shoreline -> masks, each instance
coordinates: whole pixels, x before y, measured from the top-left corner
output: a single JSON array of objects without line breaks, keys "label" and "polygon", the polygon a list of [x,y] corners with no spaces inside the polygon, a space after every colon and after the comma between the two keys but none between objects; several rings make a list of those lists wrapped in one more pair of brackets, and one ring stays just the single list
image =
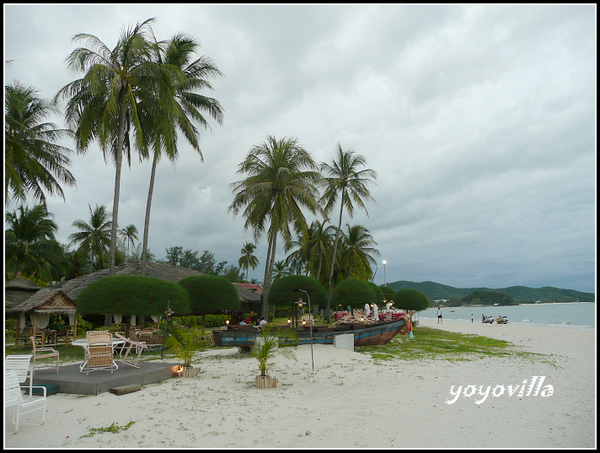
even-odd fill
[{"label": "shoreline", "polygon": [[[594,448],[596,444],[596,395],[595,332],[537,327],[443,321],[420,319],[421,326],[499,338],[512,342],[520,350],[541,354],[532,360],[525,358],[471,357],[467,360],[392,360],[375,363],[368,354],[337,349],[330,345],[314,345],[315,373],[311,372],[311,347],[306,344],[295,348],[296,361],[277,356],[270,373],[280,381],[276,389],[261,390],[253,387],[258,368],[256,359],[238,353],[236,348],[221,348],[197,353],[197,365],[204,371],[195,378],[175,378],[143,387],[141,391],[119,396],[109,393],[84,397],[59,393],[48,397],[45,425],[22,425],[17,434],[12,435],[10,422],[5,427],[5,448],[210,448],[260,449],[323,448]],[[463,395],[467,386],[498,388],[533,380],[537,375],[536,384],[544,377],[539,394],[490,396],[478,405],[473,397]],[[92,428],[123,427],[134,421],[128,429],[117,433],[103,432],[88,437]],[[463,392],[450,404],[452,386],[463,386]],[[402,337],[402,341],[417,341],[419,334],[416,326],[413,340]],[[547,386],[554,388],[549,396]]]}]

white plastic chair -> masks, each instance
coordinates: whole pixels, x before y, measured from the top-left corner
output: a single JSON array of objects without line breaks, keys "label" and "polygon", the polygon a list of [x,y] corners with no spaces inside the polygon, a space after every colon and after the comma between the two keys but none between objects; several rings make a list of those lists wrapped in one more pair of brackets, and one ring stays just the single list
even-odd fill
[{"label": "white plastic chair", "polygon": [[42,419],[41,424],[45,423],[45,417],[47,397],[46,387],[42,386],[32,386],[43,389],[43,396],[39,397],[35,397],[31,396],[27,399],[23,398],[23,393],[20,384],[17,371],[13,370],[5,370],[5,410],[13,407],[13,415],[12,419],[15,426],[14,434],[16,434],[20,424],[32,424],[30,423],[21,423],[21,417],[26,414],[41,410],[42,414]]},{"label": "white plastic chair", "polygon": [[32,397],[33,374],[33,366],[31,362],[33,355],[29,354],[18,355],[14,354],[5,356],[5,370],[12,370],[16,372],[20,384],[23,384],[29,377],[29,397]]}]

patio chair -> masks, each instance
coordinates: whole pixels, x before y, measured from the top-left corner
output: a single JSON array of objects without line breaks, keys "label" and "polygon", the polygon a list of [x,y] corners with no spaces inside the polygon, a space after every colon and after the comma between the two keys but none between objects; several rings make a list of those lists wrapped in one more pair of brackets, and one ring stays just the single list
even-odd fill
[{"label": "patio chair", "polygon": [[[34,374],[36,369],[56,368],[57,375],[59,372],[59,352],[51,347],[38,347],[35,342],[33,337],[31,337],[33,348],[32,350],[33,354],[33,362],[32,377]],[[56,358],[56,363],[43,363],[41,364],[35,362],[38,360],[49,358]]]},{"label": "patio chair", "polygon": [[32,386],[43,389],[43,396],[39,397],[31,396],[25,400],[21,389],[18,374],[16,370],[5,370],[5,410],[13,407],[13,416],[12,420],[15,425],[14,435],[18,430],[21,420],[21,416],[39,410],[42,412],[42,425],[45,421],[45,417],[47,397],[46,387],[42,386]]},{"label": "patio chair", "polygon": [[86,337],[87,341],[86,356],[86,373],[88,376],[90,371],[108,369],[113,373],[113,370],[117,367],[113,359],[114,353],[112,333],[106,331],[88,331]]},{"label": "patio chair", "polygon": [[[143,342],[136,341],[131,338],[127,338],[117,333],[116,336],[124,341],[123,347],[121,349],[119,354],[121,362],[132,366],[137,368],[141,368],[138,364],[139,359],[143,351],[148,349],[148,346]],[[136,354],[135,360],[129,360],[127,359],[133,347],[135,346]]]},{"label": "patio chair", "polygon": [[28,387],[29,385],[29,397],[33,396],[32,395],[33,373],[33,367],[31,363],[33,356],[32,354],[18,355],[7,355],[5,358],[5,371],[16,371],[18,378],[18,383],[23,384],[29,377]]}]

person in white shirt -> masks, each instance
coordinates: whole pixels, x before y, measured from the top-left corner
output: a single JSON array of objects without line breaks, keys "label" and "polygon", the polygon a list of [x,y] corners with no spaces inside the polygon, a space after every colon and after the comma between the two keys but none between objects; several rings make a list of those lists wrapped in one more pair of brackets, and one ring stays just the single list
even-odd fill
[{"label": "person in white shirt", "polygon": [[370,307],[368,303],[365,303],[365,318],[367,318],[369,317],[371,312]]},{"label": "person in white shirt", "polygon": [[267,325],[269,323],[265,320],[264,316],[263,319],[262,317],[259,324],[261,328]]},{"label": "person in white shirt", "polygon": [[378,307],[377,304],[373,304],[373,318],[376,322],[379,321],[378,311]]}]

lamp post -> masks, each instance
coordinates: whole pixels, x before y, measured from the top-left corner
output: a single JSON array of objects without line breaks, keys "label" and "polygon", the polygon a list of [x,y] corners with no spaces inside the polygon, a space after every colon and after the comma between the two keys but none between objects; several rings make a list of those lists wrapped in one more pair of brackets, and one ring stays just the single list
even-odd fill
[{"label": "lamp post", "polygon": [[172,316],[174,312],[170,308],[170,299],[168,302],[167,311],[165,311],[166,316],[165,317],[165,327],[163,336],[162,340],[161,355],[161,361],[163,358],[163,354],[165,341],[167,333],[167,326],[168,322],[172,319]]},{"label": "lamp post", "polygon": [[386,262],[387,264],[386,260],[383,260],[382,263],[383,263],[384,271],[384,285],[387,286],[386,275]]},{"label": "lamp post", "polygon": [[314,373],[314,362],[313,343],[312,330],[311,313],[310,300],[310,296],[308,292],[302,289],[298,290],[301,291],[307,294],[309,313],[309,327],[311,343],[311,354],[312,370]]}]

